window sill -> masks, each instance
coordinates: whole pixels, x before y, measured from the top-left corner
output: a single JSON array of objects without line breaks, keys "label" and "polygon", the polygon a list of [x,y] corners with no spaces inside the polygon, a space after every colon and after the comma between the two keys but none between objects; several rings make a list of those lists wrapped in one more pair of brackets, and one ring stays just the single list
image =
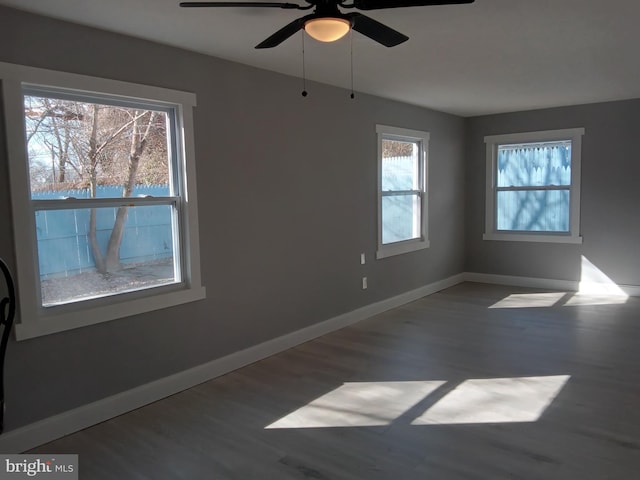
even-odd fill
[{"label": "window sill", "polygon": [[29,320],[15,325],[15,332],[17,341],[60,332],[157,310],[204,299],[206,298],[206,291],[204,287],[197,288],[185,289],[113,304],[104,305],[91,308],[83,308],[68,312],[52,314]]},{"label": "window sill", "polygon": [[430,245],[428,240],[410,240],[406,241],[383,245],[380,245],[376,253],[376,259],[380,259],[429,248]]},{"label": "window sill", "polygon": [[539,234],[535,233],[492,233],[486,234],[483,235],[483,240],[500,241],[532,242],[554,243],[575,244],[582,244],[584,239],[580,236],[562,235],[552,235],[543,233]]}]

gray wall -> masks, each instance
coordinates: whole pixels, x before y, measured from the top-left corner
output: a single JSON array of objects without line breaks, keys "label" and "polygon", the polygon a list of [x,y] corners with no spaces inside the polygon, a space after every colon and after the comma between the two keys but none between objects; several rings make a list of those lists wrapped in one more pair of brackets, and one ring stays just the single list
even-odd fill
[{"label": "gray wall", "polygon": [[[623,101],[471,118],[467,120],[466,213],[466,271],[568,280],[580,280],[582,255],[617,284],[640,285],[640,256],[638,252],[638,239],[640,235],[640,218],[637,213],[640,202],[640,152],[637,141],[640,130],[640,100]],[[487,135],[568,128],[585,127],[582,147],[581,222],[582,245],[566,245],[520,242],[483,241],[485,189],[485,148],[483,137]]]},{"label": "gray wall", "polygon": [[[0,61],[9,62],[196,92],[195,130],[203,280],[209,297],[204,301],[11,344],[8,349],[6,370],[7,431],[15,428],[192,367],[329,318],[461,272],[464,264],[464,119],[365,95],[350,100],[345,90],[311,83],[307,99],[300,96],[300,80],[136,39],[0,8]],[[431,132],[430,157],[430,249],[378,261],[374,260],[376,246],[376,122]],[[0,218],[10,218],[6,153],[0,144]],[[15,268],[13,235],[8,221],[0,231],[0,255]],[[369,290],[360,290],[360,277],[369,276]],[[359,252],[367,253],[368,265],[359,265]]]}]

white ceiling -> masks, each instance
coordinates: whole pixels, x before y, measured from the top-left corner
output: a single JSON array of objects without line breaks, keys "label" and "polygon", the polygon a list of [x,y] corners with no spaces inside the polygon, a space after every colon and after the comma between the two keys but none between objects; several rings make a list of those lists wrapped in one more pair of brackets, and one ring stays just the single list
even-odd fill
[{"label": "white ceiling", "polygon": [[[476,0],[475,4],[431,7],[416,7],[362,12],[411,37],[409,41],[396,47],[386,48],[357,33],[353,34],[355,90],[455,114],[467,116],[640,97],[640,27],[640,0]],[[178,7],[179,0],[0,0],[0,4],[155,41],[295,76],[301,76],[301,34],[295,35],[275,49],[255,50],[254,46],[290,21],[309,12],[266,8],[231,8],[187,9]],[[306,40],[306,74],[309,79],[346,88],[350,85],[350,43],[347,37],[334,44],[321,44],[310,39]]]}]

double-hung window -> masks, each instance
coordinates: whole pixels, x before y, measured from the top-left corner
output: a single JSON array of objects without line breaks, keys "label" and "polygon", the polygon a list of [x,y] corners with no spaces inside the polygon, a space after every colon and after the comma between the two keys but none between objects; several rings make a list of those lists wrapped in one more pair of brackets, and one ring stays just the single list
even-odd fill
[{"label": "double-hung window", "polygon": [[429,133],[425,132],[381,125],[377,125],[378,145],[378,242],[377,259],[427,248],[429,245],[427,233],[427,158]]},{"label": "double-hung window", "polygon": [[491,240],[536,241],[566,243],[582,243],[579,231],[581,141],[584,128],[489,136],[485,138],[487,159],[486,226],[484,239]]},{"label": "double-hung window", "polygon": [[191,111],[196,99],[189,93],[0,63],[5,110],[21,313],[16,329],[18,338],[26,338],[122,317],[204,298],[204,288],[200,285],[199,258]]}]

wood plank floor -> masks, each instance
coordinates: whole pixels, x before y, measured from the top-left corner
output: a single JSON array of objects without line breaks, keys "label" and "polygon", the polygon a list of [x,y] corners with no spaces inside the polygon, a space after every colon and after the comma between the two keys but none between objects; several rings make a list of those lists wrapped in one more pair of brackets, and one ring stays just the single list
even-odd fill
[{"label": "wood plank floor", "polygon": [[35,449],[31,453],[77,453],[80,457],[80,478],[89,480],[308,479],[330,480],[381,479],[407,480],[416,479],[564,479],[640,479],[640,298],[630,298],[622,304],[611,299],[471,283],[464,283],[316,340],[122,416]]}]

